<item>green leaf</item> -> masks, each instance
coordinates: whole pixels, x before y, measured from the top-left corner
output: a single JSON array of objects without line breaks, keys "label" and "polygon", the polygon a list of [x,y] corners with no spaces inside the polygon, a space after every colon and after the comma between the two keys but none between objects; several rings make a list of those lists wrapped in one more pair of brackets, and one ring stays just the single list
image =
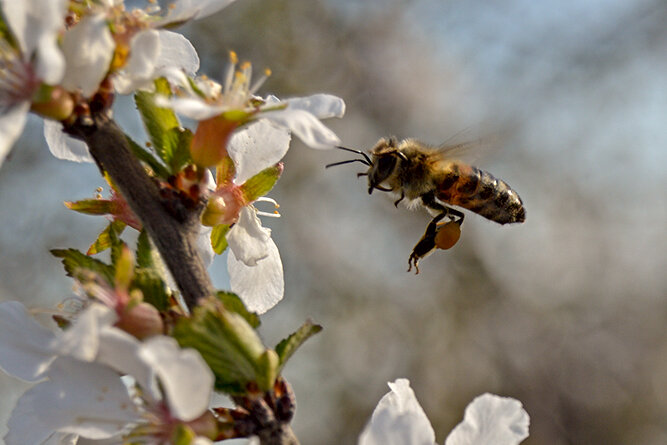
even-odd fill
[{"label": "green leaf", "polygon": [[315,324],[308,319],[298,330],[280,342],[275,348],[279,358],[279,369],[281,371],[287,361],[300,346],[309,338],[322,330],[322,326]]},{"label": "green leaf", "polygon": [[129,290],[139,289],[142,293],[145,301],[153,306],[160,311],[166,311],[169,307],[169,299],[171,295],[167,286],[160,275],[155,270],[140,268],[136,268],[134,272],[134,276]]},{"label": "green leaf", "polygon": [[75,278],[84,270],[88,270],[100,275],[109,283],[113,283],[114,277],[114,271],[112,267],[98,260],[86,255],[75,249],[54,249],[50,251],[52,255],[62,259],[62,263],[68,276]]},{"label": "green leaf", "polygon": [[122,241],[114,231],[109,231],[110,247],[111,251],[110,253],[111,263],[114,269],[115,269],[123,253],[123,250],[127,248],[126,243]]},{"label": "green leaf", "polygon": [[97,238],[89,248],[86,254],[89,255],[93,255],[101,252],[111,247],[111,237],[110,233],[112,230],[114,234],[120,235],[123,231],[126,226],[124,222],[118,220],[110,223],[105,229]]},{"label": "green leaf", "polygon": [[215,253],[219,255],[223,253],[227,249],[228,245],[226,238],[226,234],[230,229],[230,225],[225,225],[224,224],[213,227],[211,234],[211,244],[213,249]]},{"label": "green leaf", "polygon": [[153,255],[153,251],[151,243],[147,233],[143,228],[137,240],[136,251],[136,261],[137,267],[147,268],[151,268],[154,266]]},{"label": "green leaf", "polygon": [[283,163],[279,163],[274,166],[265,169],[246,181],[241,187],[245,199],[250,202],[254,201],[258,198],[267,194],[273,187],[282,173],[283,169]]},{"label": "green leaf", "polygon": [[225,309],[222,303],[216,298],[208,298],[193,310],[191,318],[183,318],[178,321],[172,333],[182,347],[191,347],[198,350],[211,369],[215,376],[216,389],[232,394],[244,394],[248,383],[253,382],[261,384],[261,390],[268,390],[273,381],[268,381],[271,375],[277,375],[277,369],[267,369],[271,364],[265,355],[266,349],[252,326],[239,314]]},{"label": "green leaf", "polygon": [[171,109],[159,107],[155,104],[155,96],[171,96],[171,91],[168,83],[164,78],[155,80],[155,92],[139,92],[135,94],[135,102],[139,111],[150,140],[159,157],[168,165],[172,174],[177,172],[189,159],[189,143],[192,136],[190,132],[182,129],[176,114]]},{"label": "green leaf", "polygon": [[114,209],[114,204],[110,200],[100,199],[88,199],[72,202],[67,201],[64,203],[66,207],[77,212],[90,215],[101,215],[112,214]]},{"label": "green leaf", "polygon": [[152,154],[130,138],[131,137],[125,136],[133,153],[137,158],[147,164],[159,178],[167,179],[171,174],[167,168],[157,159]]},{"label": "green leaf", "polygon": [[224,291],[218,291],[216,294],[217,298],[224,304],[225,309],[236,313],[242,316],[253,328],[257,328],[260,324],[259,316],[256,313],[248,311],[241,299],[235,293]]}]

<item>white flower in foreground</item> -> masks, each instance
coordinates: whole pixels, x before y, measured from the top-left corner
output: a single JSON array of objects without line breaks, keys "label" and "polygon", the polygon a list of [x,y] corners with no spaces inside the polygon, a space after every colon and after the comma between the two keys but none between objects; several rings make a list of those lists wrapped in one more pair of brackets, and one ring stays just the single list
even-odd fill
[{"label": "white flower in foreground", "polygon": [[[359,445],[435,445],[435,434],[423,410],[416,399],[407,379],[399,379],[389,384],[391,391],[382,398],[374,411],[371,419],[359,438]],[[466,408],[464,420],[454,428],[445,441],[445,445],[517,445],[528,436],[529,417],[519,401],[486,393],[474,399]]]},{"label": "white flower in foreground", "polygon": [[[172,434],[177,426],[182,424],[207,426],[207,421],[199,421],[209,415],[208,408],[214,377],[198,352],[191,349],[181,349],[172,337],[155,336],[143,342],[110,325],[114,319],[112,311],[102,305],[92,304],[63,334],[57,335],[36,323],[19,302],[0,303],[0,331],[10,335],[0,337],[0,367],[13,376],[28,380],[43,379],[20,398],[8,424],[7,445],[31,443],[42,444],[48,439],[68,433],[91,439],[105,439],[123,434],[143,443],[156,443]],[[133,376],[128,383],[124,383],[120,375]]]},{"label": "white flower in foreground", "polygon": [[19,1],[3,0],[0,4],[7,26],[16,40],[17,47],[12,46],[11,42],[0,35],[0,166],[14,143],[22,131],[34,96],[43,82],[50,85],[57,85],[63,78],[65,67],[65,59],[57,44],[59,32],[64,28],[64,18],[67,11],[67,0],[31,0]]}]

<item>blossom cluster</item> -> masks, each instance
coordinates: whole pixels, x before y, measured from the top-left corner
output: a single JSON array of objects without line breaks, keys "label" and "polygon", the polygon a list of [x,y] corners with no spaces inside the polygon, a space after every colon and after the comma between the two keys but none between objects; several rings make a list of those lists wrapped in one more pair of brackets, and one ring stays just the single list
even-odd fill
[{"label": "blossom cluster", "polygon": [[[337,146],[341,140],[320,120],[344,116],[345,101],[329,94],[284,99],[259,93],[270,73],[268,69],[253,81],[252,65],[231,52],[228,68],[219,82],[199,72],[199,57],[189,41],[171,28],[219,11],[234,0],[176,0],[164,10],[149,0],[144,8],[127,6],[123,0],[0,0],[0,167],[22,131],[29,113],[43,117],[45,138],[51,152],[58,158],[79,162],[98,161],[73,129],[91,128],[100,116],[111,119],[115,96],[132,94],[147,134],[147,144],[139,144],[122,134],[140,165],[175,214],[180,211],[197,215],[197,252],[207,266],[226,249],[231,291],[216,291],[192,304],[184,304],[163,261],[165,255],[135,212],[137,203],[127,200],[108,171],[103,171],[112,196],[65,203],[70,209],[87,214],[105,215],[110,221],[85,254],[74,249],[54,249],[51,254],[60,258],[78,293],[75,307],[53,315],[51,329],[37,322],[25,305],[15,301],[0,303],[0,370],[34,384],[19,400],[8,423],[7,444],[146,443],[204,444],[228,438],[262,436],[262,427],[278,430],[293,417],[292,391],[279,374],[297,347],[322,328],[308,321],[273,348],[266,347],[256,332],[259,316],[284,298],[283,268],[278,248],[259,218],[279,216],[277,212],[261,210],[267,204],[277,210],[279,204],[267,195],[281,176],[292,134],[314,150]],[[434,433],[406,380],[397,380],[382,400],[358,442],[363,445],[378,443],[434,444]],[[485,395],[471,403],[463,423],[448,437],[446,444],[519,443],[527,434],[528,416],[517,401]],[[213,391],[231,395],[237,408],[210,408]],[[139,232],[134,251],[121,236],[127,226]],[[181,117],[194,123],[194,129],[184,128]],[[109,251],[108,262],[93,255]]]}]

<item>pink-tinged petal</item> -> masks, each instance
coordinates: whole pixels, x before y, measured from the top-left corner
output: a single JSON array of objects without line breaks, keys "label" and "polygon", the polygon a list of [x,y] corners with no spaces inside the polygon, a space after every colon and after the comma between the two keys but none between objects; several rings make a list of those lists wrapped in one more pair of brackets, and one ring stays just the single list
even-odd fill
[{"label": "pink-tinged petal", "polygon": [[517,400],[486,393],[474,399],[467,407],[465,411],[464,420],[454,428],[446,440],[445,445],[485,445],[489,444],[500,445],[516,445],[529,436],[529,417],[526,411],[522,408],[522,404]]},{"label": "pink-tinged petal", "polygon": [[340,144],[340,140],[336,134],[319,121],[314,115],[307,111],[300,109],[290,109],[289,107],[283,110],[271,111],[262,114],[263,118],[267,119],[287,128],[303,141],[304,143],[312,148],[321,149],[327,149]]},{"label": "pink-tinged petal", "polygon": [[50,367],[47,380],[38,384],[27,391],[19,400],[8,422],[8,433],[5,437],[6,445],[40,444],[54,432],[71,433],[93,439],[102,439],[111,437],[124,431],[128,423],[138,420],[133,403],[125,386],[116,372],[105,366],[95,363],[82,362],[68,358],[58,358]]},{"label": "pink-tinged petal", "polygon": [[168,15],[163,20],[158,23],[159,26],[165,26],[172,23],[177,23],[202,18],[212,14],[222,9],[233,2],[235,0],[179,0],[173,3]]},{"label": "pink-tinged petal", "polygon": [[284,157],[288,150],[291,137],[286,128],[276,125],[265,119],[261,119],[233,134],[227,150],[236,167],[236,175],[234,181],[237,185],[243,184],[247,180],[263,170],[276,164]]},{"label": "pink-tinged petal", "polygon": [[157,336],[149,339],[143,343],[139,354],[142,360],[152,368],[158,377],[164,390],[166,400],[169,405],[171,415],[184,421],[189,421],[201,416],[208,407],[214,383],[214,376],[199,353],[193,349],[181,349],[174,338],[162,336]]},{"label": "pink-tinged petal", "polygon": [[61,82],[65,69],[65,63],[63,55],[58,47],[57,42],[60,30],[64,28],[68,5],[68,0],[24,0],[20,1],[2,1],[3,12],[7,22],[18,42],[24,56],[24,60],[35,60],[37,76],[47,84],[55,85]]},{"label": "pink-tinged petal", "polygon": [[3,112],[0,116],[0,166],[1,166],[8,153],[9,153],[15,140],[20,136],[25,125],[30,103],[26,101],[18,104]]},{"label": "pink-tinged petal", "polygon": [[233,252],[228,254],[228,271],[230,278],[230,286],[232,291],[240,296],[248,310],[261,314],[267,311],[277,304],[284,297],[284,283],[283,268],[278,248],[270,237],[266,243],[267,255],[253,266],[248,266],[242,261],[238,260]]},{"label": "pink-tinged petal", "polygon": [[80,89],[85,97],[89,97],[96,92],[107,73],[114,53],[115,43],[107,24],[105,14],[87,15],[76,25],[68,30],[63,37],[63,50],[67,63],[65,74],[61,85],[70,90]]},{"label": "pink-tinged petal", "polygon": [[0,368],[9,374],[20,379],[33,382],[39,380],[55,358],[55,354],[50,347],[50,343],[55,337],[54,333],[39,324],[28,312],[24,305],[15,301],[0,303],[0,333]]},{"label": "pink-tinged petal", "polygon": [[300,109],[308,112],[320,119],[335,117],[341,118],[345,112],[345,102],[339,97],[327,94],[316,94],[307,97],[287,99],[287,100],[282,101],[288,104],[288,109]]},{"label": "pink-tinged petal", "polygon": [[246,206],[241,209],[238,220],[228,233],[226,238],[229,246],[236,260],[243,262],[247,266],[255,266],[258,261],[267,257],[271,232],[270,229],[262,227],[261,223],[255,212],[250,208]]},{"label": "pink-tinged petal", "polygon": [[62,131],[62,123],[46,119],[44,121],[44,135],[51,153],[57,158],[77,162],[95,162],[90,154],[87,146],[84,142],[69,136]]},{"label": "pink-tinged petal", "polygon": [[389,384],[391,391],[380,400],[374,411],[370,421],[360,436],[358,445],[435,445],[435,433],[425,413],[419,404],[413,391],[407,379],[398,379],[394,382]]}]

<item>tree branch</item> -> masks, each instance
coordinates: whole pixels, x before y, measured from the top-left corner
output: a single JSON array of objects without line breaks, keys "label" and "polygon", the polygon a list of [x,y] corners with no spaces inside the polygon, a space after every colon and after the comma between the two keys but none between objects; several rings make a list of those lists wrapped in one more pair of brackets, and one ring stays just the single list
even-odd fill
[{"label": "tree branch", "polygon": [[148,175],[141,164],[134,155],[123,132],[107,114],[93,114],[92,122],[80,120],[73,124],[65,126],[65,131],[71,135],[84,141],[88,146],[91,154],[99,166],[108,173],[134,213],[138,216],[144,227],[155,244],[177,285],[187,306],[191,310],[196,306],[198,299],[214,294],[214,289],[205,267],[196,249],[196,240],[199,230],[199,211],[186,211],[183,215],[183,221],[179,221],[166,208],[158,186]]}]

